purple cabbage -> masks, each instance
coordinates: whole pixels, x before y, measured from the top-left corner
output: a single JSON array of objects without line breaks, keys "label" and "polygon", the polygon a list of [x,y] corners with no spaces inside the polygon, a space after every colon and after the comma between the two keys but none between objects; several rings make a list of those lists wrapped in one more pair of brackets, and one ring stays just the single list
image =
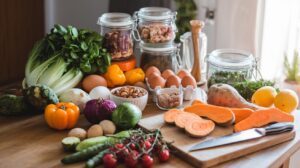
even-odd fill
[{"label": "purple cabbage", "polygon": [[117,105],[111,100],[106,100],[94,99],[87,102],[85,108],[83,112],[87,120],[91,123],[97,124],[98,123],[103,120],[110,120],[113,112],[116,109]]}]

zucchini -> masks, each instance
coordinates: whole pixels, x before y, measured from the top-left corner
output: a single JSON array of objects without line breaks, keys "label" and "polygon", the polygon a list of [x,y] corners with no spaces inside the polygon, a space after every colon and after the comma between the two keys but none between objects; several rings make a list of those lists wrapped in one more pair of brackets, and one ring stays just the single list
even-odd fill
[{"label": "zucchini", "polygon": [[107,144],[98,144],[93,146],[92,146],[86,149],[84,149],[81,151],[65,156],[61,161],[64,164],[68,164],[83,161],[87,160],[92,157],[96,155],[103,150],[109,147],[109,145]]},{"label": "zucchini", "polygon": [[75,151],[76,147],[80,142],[80,139],[77,137],[67,137],[63,139],[62,142],[63,147],[65,151]]},{"label": "zucchini", "polygon": [[102,161],[103,156],[110,151],[108,150],[110,149],[105,149],[107,150],[104,150],[100,152],[92,158],[87,161],[86,163],[86,167],[89,168],[93,168],[100,164]]}]

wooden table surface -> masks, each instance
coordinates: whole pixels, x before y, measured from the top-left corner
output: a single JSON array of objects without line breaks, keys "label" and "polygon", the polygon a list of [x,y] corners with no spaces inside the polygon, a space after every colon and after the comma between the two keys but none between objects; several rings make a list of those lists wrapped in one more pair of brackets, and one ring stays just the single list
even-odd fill
[{"label": "wooden table surface", "polygon": [[[37,115],[33,116],[11,117],[0,117],[0,168],[17,168],[21,167],[24,168],[41,167],[39,168],[48,167],[84,167],[83,163],[68,165],[67,166],[60,163],[60,161],[66,154],[63,150],[60,142],[62,138],[66,136],[68,131],[58,131],[50,129],[46,124],[42,115]],[[276,168],[283,164],[288,158],[300,148],[300,129],[299,125],[300,121],[300,111],[293,112],[295,116],[296,135],[295,139],[275,146],[222,164],[215,167],[234,167],[253,168],[254,166],[258,168],[263,167],[269,167]],[[177,158],[176,156],[172,156],[169,162],[161,164],[155,164],[155,167],[169,168],[168,167],[188,168],[192,166],[185,162],[183,158]],[[149,103],[143,113],[143,117],[147,117],[162,113],[154,104]],[[81,116],[77,126],[79,127],[88,128],[90,124],[85,120],[84,116]]]}]

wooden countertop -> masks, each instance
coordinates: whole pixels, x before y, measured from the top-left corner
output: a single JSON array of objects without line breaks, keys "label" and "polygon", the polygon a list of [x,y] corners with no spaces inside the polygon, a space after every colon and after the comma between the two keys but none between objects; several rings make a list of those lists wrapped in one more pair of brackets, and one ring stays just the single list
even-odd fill
[{"label": "wooden countertop", "polygon": [[[50,129],[46,124],[42,115],[36,115],[34,116],[8,117],[0,116],[0,167],[10,168],[21,167],[25,168],[40,167],[83,167],[83,163],[67,165],[60,164],[60,160],[67,154],[63,150],[60,143],[61,139],[66,136],[68,131],[58,131]],[[269,167],[276,168],[280,166],[294,153],[300,148],[300,128],[298,123],[300,123],[300,111],[295,111],[296,135],[295,139],[275,146],[222,164],[215,167],[241,167],[245,168],[260,167]],[[164,167],[162,168],[175,167],[181,168],[183,167],[188,168],[192,166],[185,162],[183,157],[182,159],[172,156],[169,162],[161,164],[155,164],[155,167]],[[143,113],[143,117],[147,117],[162,113],[153,103],[149,103]],[[79,127],[88,128],[90,124],[85,120],[84,116],[81,116],[77,126]]]}]

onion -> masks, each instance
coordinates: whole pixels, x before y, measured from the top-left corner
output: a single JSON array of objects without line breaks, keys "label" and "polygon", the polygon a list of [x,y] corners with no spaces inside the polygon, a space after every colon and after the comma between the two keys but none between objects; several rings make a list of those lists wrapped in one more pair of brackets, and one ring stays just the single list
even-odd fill
[{"label": "onion", "polygon": [[109,100],[106,100],[94,99],[87,102],[83,113],[89,122],[96,124],[103,120],[110,120],[112,115],[112,113],[116,108],[117,107],[115,103],[113,101]]}]

